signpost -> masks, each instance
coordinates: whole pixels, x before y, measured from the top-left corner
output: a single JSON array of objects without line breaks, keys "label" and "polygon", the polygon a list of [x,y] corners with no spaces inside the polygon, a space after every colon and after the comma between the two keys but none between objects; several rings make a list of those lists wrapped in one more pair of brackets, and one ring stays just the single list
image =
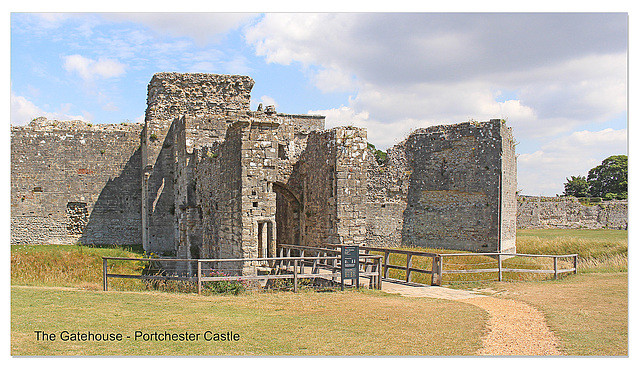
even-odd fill
[{"label": "signpost", "polygon": [[359,245],[341,245],[341,290],[344,290],[344,285],[345,279],[355,279],[356,286],[359,288]]}]

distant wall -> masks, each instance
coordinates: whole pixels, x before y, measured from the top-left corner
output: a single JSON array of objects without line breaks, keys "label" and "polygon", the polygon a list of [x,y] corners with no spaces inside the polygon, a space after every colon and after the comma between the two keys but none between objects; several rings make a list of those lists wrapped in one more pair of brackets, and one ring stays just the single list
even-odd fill
[{"label": "distant wall", "polygon": [[137,124],[93,125],[82,121],[61,122],[38,118],[26,126],[11,126],[11,244],[72,244],[78,242],[85,244],[141,244],[140,173],[140,136],[141,126]]},{"label": "distant wall", "polygon": [[576,228],[599,229],[603,228],[620,229],[627,229],[628,223],[628,202],[624,200],[605,201],[594,205],[584,205],[575,197],[540,197],[518,196],[517,227],[521,229],[550,228]]}]

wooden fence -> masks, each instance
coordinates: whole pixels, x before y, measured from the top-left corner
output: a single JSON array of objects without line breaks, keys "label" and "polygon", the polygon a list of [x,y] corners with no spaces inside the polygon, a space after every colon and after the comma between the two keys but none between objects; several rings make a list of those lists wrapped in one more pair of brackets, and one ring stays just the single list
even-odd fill
[{"label": "wooden fence", "polygon": [[[114,257],[103,257],[103,290],[108,290],[108,278],[128,278],[152,280],[178,280],[195,282],[200,294],[203,282],[214,281],[264,280],[293,279],[293,290],[297,292],[299,278],[321,278],[338,282],[341,277],[340,245],[330,244],[318,247],[278,244],[279,257],[236,259],[171,259],[167,258],[149,259]],[[547,255],[508,253],[458,253],[442,254],[409,250],[360,246],[360,277],[369,279],[369,287],[378,289],[382,288],[382,279],[389,279],[389,271],[394,269],[404,271],[404,282],[412,282],[412,273],[420,273],[430,275],[430,285],[441,286],[444,274],[497,273],[497,281],[502,281],[504,272],[527,273],[541,273],[552,274],[556,280],[561,273],[577,273],[577,254],[559,255]],[[155,261],[166,263],[175,262],[197,263],[195,275],[128,275],[108,273],[108,260]],[[238,273],[243,275],[210,276],[203,275],[203,263],[223,263],[226,262],[252,262],[271,265],[272,273],[265,275]],[[476,257],[485,256],[493,258],[498,265],[494,268],[485,268],[445,269],[445,260],[457,257]],[[553,263],[553,269],[523,268],[503,267],[503,261],[512,257],[551,258]],[[413,257],[424,257],[431,258],[431,270],[418,268],[413,265]],[[392,254],[405,255],[407,260],[401,265],[391,263]],[[570,259],[572,265],[568,268],[560,268],[559,263],[560,259]],[[359,278],[356,282],[359,288],[360,283]]]},{"label": "wooden fence", "polygon": [[[490,273],[497,273],[497,277],[498,281],[503,281],[503,272],[530,273],[544,273],[553,274],[556,280],[561,273],[573,272],[577,274],[577,254],[559,255],[545,255],[529,254],[507,253],[454,253],[448,254],[375,247],[360,246],[360,250],[367,252],[377,252],[383,254],[382,271],[383,278],[389,279],[389,271],[393,269],[404,271],[404,282],[411,282],[412,273],[421,273],[430,275],[431,285],[440,286],[442,282],[444,274]],[[498,265],[494,268],[462,269],[445,269],[445,260],[454,257],[476,257],[478,256],[487,256],[495,259]],[[505,268],[502,263],[506,259],[515,257],[517,256],[521,257],[544,258],[551,258],[553,261],[553,269],[513,268]],[[417,256],[431,258],[431,270],[413,267],[413,258]],[[406,263],[400,265],[391,263],[390,256],[393,254],[406,255]],[[559,268],[558,261],[561,259],[572,259],[572,268]],[[334,250],[341,246],[330,244],[325,247]]]},{"label": "wooden fence", "polygon": [[[298,292],[298,283],[300,278],[321,278],[326,280],[339,281],[341,277],[341,266],[339,252],[336,256],[334,250],[329,250],[321,256],[322,251],[315,252],[316,256],[305,256],[303,251],[302,255],[265,258],[210,259],[147,258],[103,257],[103,290],[108,292],[108,278],[122,278],[146,280],[175,280],[192,282],[196,283],[198,295],[202,292],[202,282],[225,281],[293,279],[293,291]],[[108,264],[109,260],[132,261],[143,261],[163,263],[196,263],[196,275],[185,272],[181,273],[148,275],[118,274],[108,272]],[[240,263],[253,262],[260,264],[273,264],[273,274],[262,274],[264,275],[239,273],[239,275],[210,276],[203,272],[203,263],[227,263],[236,262]],[[363,254],[360,259],[364,260],[363,265],[378,265],[378,267],[370,270],[361,272],[360,276],[370,278],[370,288],[381,289],[381,256]],[[288,251],[289,255],[293,249],[293,245],[289,245]],[[308,255],[312,250],[306,250]]]},{"label": "wooden fence", "polygon": [[[503,272],[531,273],[553,274],[556,280],[560,273],[566,273],[570,272],[577,273],[577,260],[578,254],[556,255],[532,254],[508,253],[453,253],[451,254],[440,254],[441,258],[477,256],[488,256],[496,259],[497,263],[497,268],[473,269],[451,270],[441,270],[440,273],[443,274],[450,273],[448,274],[481,273],[497,273],[498,281],[503,281]],[[503,267],[503,261],[507,258],[513,257],[549,258],[553,260],[553,269],[543,269],[507,268]],[[560,269],[558,261],[561,259],[571,259],[573,267],[569,268]]]},{"label": "wooden fence", "polygon": [[[340,245],[327,245],[327,247],[317,247],[296,245],[284,244],[280,244],[277,249],[281,257],[290,257],[294,254],[298,254],[298,256],[303,257],[306,255],[311,255],[320,258],[311,265],[313,270],[319,267],[327,268],[336,271],[340,272],[339,260],[333,259],[331,266],[326,263],[320,264],[323,259],[331,255],[336,256],[341,256]],[[369,278],[369,287],[374,288],[381,289],[382,279],[382,256],[361,252],[359,255],[360,262],[359,263],[360,268],[359,277]]]}]

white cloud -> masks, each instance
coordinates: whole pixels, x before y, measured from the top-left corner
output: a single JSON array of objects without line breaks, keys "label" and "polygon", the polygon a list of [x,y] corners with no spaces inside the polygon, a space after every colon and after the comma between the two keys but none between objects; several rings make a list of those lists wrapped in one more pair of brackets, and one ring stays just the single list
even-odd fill
[{"label": "white cloud", "polygon": [[351,75],[336,67],[325,69],[323,69],[315,73],[312,77],[313,82],[315,86],[324,92],[335,92],[352,91],[356,89],[357,85],[354,76]]},{"label": "white cloud", "polygon": [[64,104],[56,111],[52,112],[48,112],[38,107],[32,102],[22,96],[15,95],[13,91],[11,91],[10,103],[11,105],[11,115],[10,120],[12,125],[25,125],[35,118],[42,116],[52,119],[63,120],[83,120],[88,121],[87,117],[67,114],[71,106],[70,104]]},{"label": "white cloud", "polygon": [[[618,153],[626,131],[570,132],[609,121],[626,113],[627,99],[627,16],[622,13],[466,13],[365,13],[343,14],[269,14],[246,30],[246,39],[267,62],[287,65],[298,63],[309,77],[309,82],[323,92],[348,92],[351,96],[346,106],[309,112],[326,115],[328,126],[352,124],[368,128],[368,140],[383,150],[403,139],[412,128],[502,117],[513,127],[515,137],[527,151],[520,156],[520,182],[525,192],[551,194],[561,192],[564,178],[589,169],[606,157]],[[505,101],[499,92],[503,90],[511,94]],[[564,139],[553,139],[564,134]]]},{"label": "white cloud", "polygon": [[599,164],[606,158],[612,155],[627,155],[627,133],[626,129],[616,130],[608,128],[600,131],[579,131],[551,141],[545,144],[538,150],[532,153],[521,154],[518,159],[518,175],[521,188],[524,194],[533,195],[547,195],[551,196],[562,193],[564,189],[563,184],[568,176],[581,175],[586,176],[589,170]]},{"label": "white cloud", "polygon": [[125,65],[115,60],[104,59],[95,60],[76,54],[63,57],[64,61],[64,68],[69,72],[76,72],[84,81],[92,81],[99,78],[112,78],[122,76],[125,72]]},{"label": "white cloud", "polygon": [[106,19],[118,21],[130,21],[144,24],[155,32],[161,35],[166,35],[174,37],[188,37],[194,39],[198,44],[203,45],[209,42],[219,41],[224,34],[232,29],[236,29],[257,16],[257,14],[243,13],[206,13],[107,13],[103,15]]},{"label": "white cloud", "polygon": [[11,117],[10,117],[12,125],[25,125],[33,119],[43,115],[43,111],[34,104],[25,98],[21,96],[16,96],[12,91],[11,96]]},{"label": "white cloud", "polygon": [[[519,134],[551,137],[583,124],[608,120],[626,110],[626,16],[622,14],[446,14],[399,13],[297,14],[270,14],[246,30],[246,39],[267,62],[283,64],[300,63],[310,76],[310,81],[323,92],[346,91],[355,93],[349,107],[358,112],[367,111],[371,119],[389,124],[406,120],[426,120],[442,123],[507,117],[516,124]],[[498,102],[495,92],[500,89],[519,91],[519,97],[507,103]]]}]

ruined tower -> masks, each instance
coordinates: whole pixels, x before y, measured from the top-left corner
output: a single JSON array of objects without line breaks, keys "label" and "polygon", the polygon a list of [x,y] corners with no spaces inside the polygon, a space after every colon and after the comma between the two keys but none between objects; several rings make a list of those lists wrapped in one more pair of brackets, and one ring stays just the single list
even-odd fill
[{"label": "ruined tower", "polygon": [[[417,130],[388,151],[384,161],[368,148],[366,129],[349,126],[326,129],[324,116],[279,113],[271,106],[250,111],[250,95],[254,82],[250,77],[195,73],[157,73],[149,83],[145,124],[94,125],[84,122],[59,122],[38,118],[26,127],[12,127],[12,244],[31,243],[142,244],[145,250],[169,257],[188,258],[242,258],[275,256],[277,244],[295,244],[320,247],[329,243],[390,247],[407,246],[477,251],[515,252],[516,190],[516,154],[511,129],[501,120],[435,126]],[[256,266],[241,262],[240,269]]]},{"label": "ruined tower", "polygon": [[457,124],[436,126],[415,130],[406,140],[389,150],[387,162],[381,165],[370,161],[368,201],[368,239],[371,245],[382,245],[389,241],[410,246],[491,252],[515,252],[516,224],[516,163],[515,146],[510,128],[501,120],[496,119],[486,122],[468,122]]}]

